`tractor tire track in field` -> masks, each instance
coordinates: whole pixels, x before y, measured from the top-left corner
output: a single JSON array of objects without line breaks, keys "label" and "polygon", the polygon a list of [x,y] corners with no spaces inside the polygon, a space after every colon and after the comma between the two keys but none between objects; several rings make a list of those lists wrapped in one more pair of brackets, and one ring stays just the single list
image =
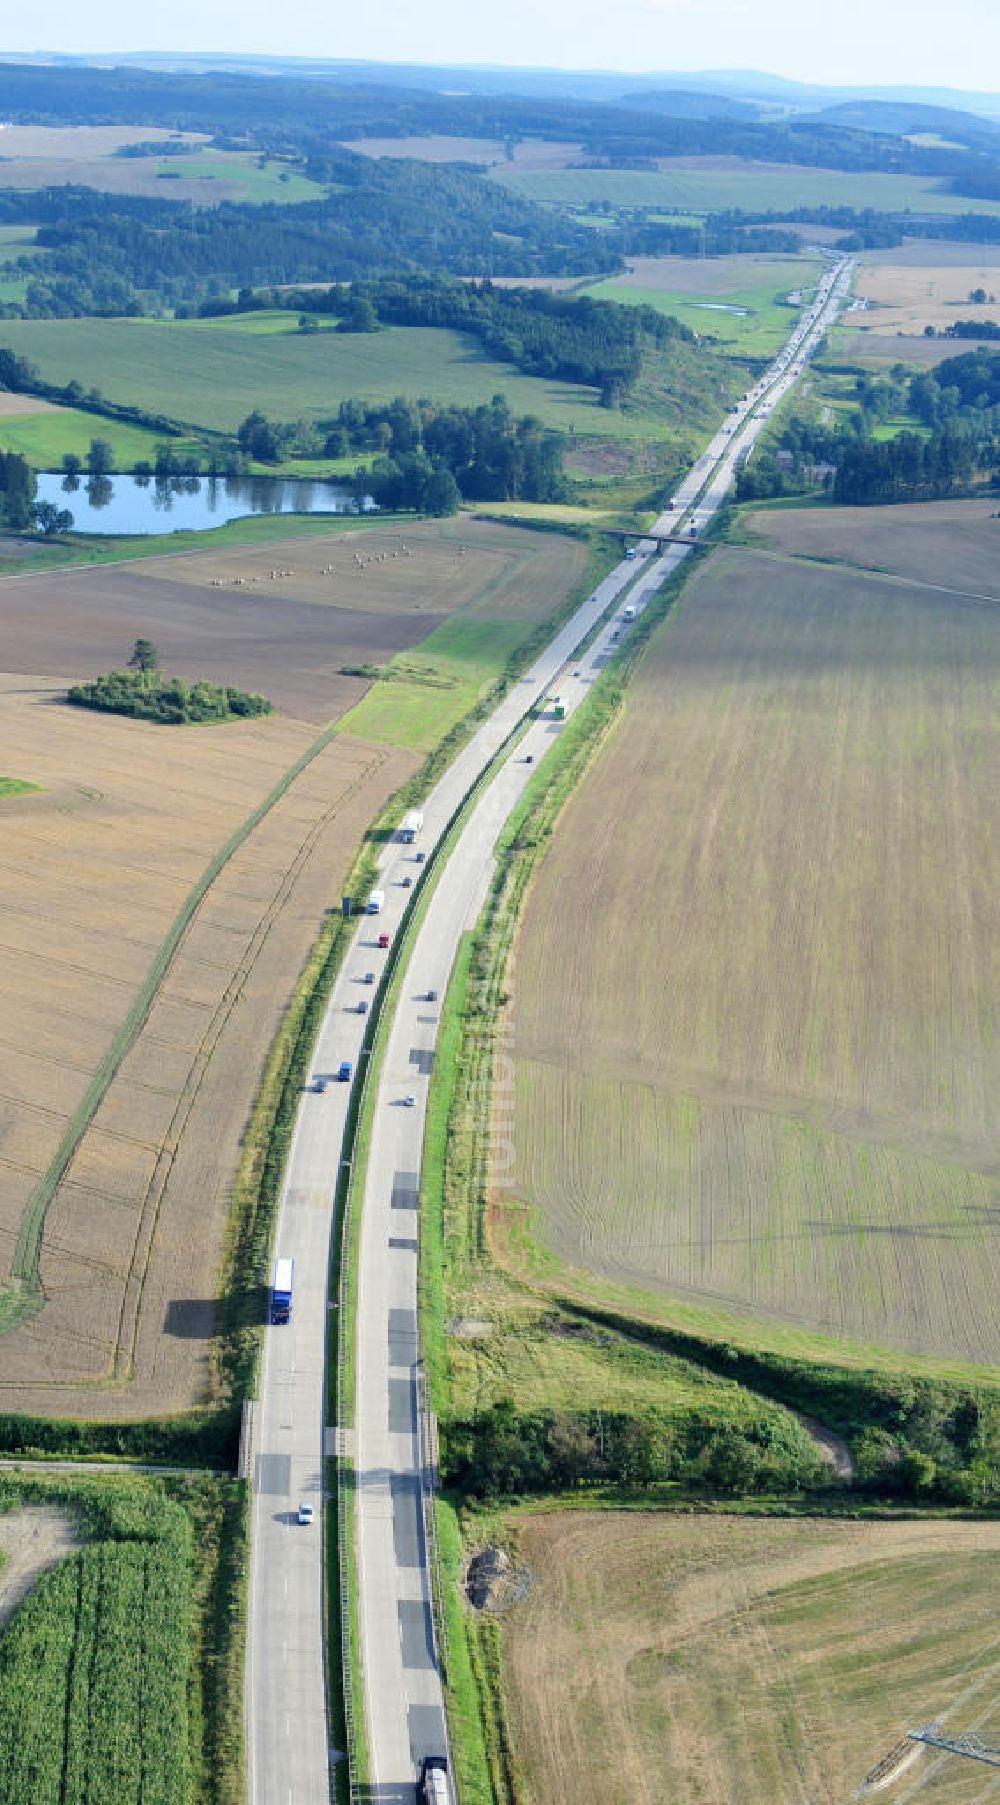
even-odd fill
[{"label": "tractor tire track in field", "polygon": [[[311,825],[257,923],[199,1041],[159,1151],[142,1202],[122,1305],[115,1348],[114,1377],[118,1383],[132,1376],[144,1288],[160,1211],[189,1119],[214,1052],[267,939],[289,899],[302,870],[333,817],[341,811],[346,801],[360,791],[384,761],[374,756]],[[197,918],[197,910],[187,925],[190,930]]]},{"label": "tractor tire track in field", "polygon": [[47,1211],[120,1067],[137,1040],[190,925],[213,883],[234,855],[302,773],[332,740],[337,729],[328,728],[306,749],[212,859],[191,891],[157,952],[147,977],[106,1053],[67,1129],[52,1161],[33,1192],[21,1224],[11,1276],[20,1289],[8,1293],[0,1317],[0,1333],[8,1332],[45,1304],[38,1267]]}]

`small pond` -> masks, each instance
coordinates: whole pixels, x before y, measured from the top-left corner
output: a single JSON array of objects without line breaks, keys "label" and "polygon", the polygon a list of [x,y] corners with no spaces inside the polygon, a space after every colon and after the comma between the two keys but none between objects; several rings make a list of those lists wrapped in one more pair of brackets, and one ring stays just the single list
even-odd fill
[{"label": "small pond", "polygon": [[181,530],[205,530],[251,514],[305,513],[343,514],[358,511],[350,491],[332,482],[274,477],[140,477],[124,475],[71,479],[57,473],[41,473],[37,480],[37,499],[71,511],[75,531],[91,534],[167,534]]}]

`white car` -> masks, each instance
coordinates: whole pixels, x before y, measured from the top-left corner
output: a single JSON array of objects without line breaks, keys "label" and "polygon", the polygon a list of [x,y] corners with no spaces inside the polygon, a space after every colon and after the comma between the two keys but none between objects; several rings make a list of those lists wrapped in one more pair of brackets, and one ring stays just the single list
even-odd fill
[{"label": "white car", "polygon": [[412,1094],[407,1094],[402,1100],[404,1108],[414,1108],[416,1104],[416,1097]]},{"label": "white car", "polygon": [[302,1526],[309,1526],[313,1524],[315,1514],[313,1505],[304,1501],[299,1504],[297,1515],[298,1524]]}]

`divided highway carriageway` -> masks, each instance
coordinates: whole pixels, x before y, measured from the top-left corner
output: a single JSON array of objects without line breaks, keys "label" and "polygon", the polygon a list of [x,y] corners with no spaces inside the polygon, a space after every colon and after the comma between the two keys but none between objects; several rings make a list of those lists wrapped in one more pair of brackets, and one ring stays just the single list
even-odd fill
[{"label": "divided highway carriageway", "polygon": [[[690,552],[686,544],[668,544],[658,557],[647,540],[600,584],[471,739],[423,803],[424,824],[415,845],[392,840],[378,861],[382,912],[361,917],[331,996],[314,1051],[313,1073],[330,1082],[303,1094],[287,1164],[274,1253],[296,1262],[291,1321],[267,1329],[252,1451],[252,1541],[246,1704],[249,1805],[328,1805],[334,1763],[344,1752],[330,1748],[324,1623],[323,1476],[335,1458],[348,1508],[342,1530],[351,1539],[360,1695],[351,1700],[367,1752],[366,1801],[412,1805],[421,1758],[448,1748],[432,1599],[431,1552],[428,1539],[429,1451],[422,1411],[417,1292],[420,1169],[426,1104],[443,997],[461,936],[474,926],[490,883],[495,843],[531,776],[630,627],[609,616],[625,588],[635,617]],[[371,998],[396,949],[397,988],[379,1026],[381,1056],[367,1166],[356,1192],[361,1211],[357,1277],[356,1388],[346,1433],[328,1419],[325,1363],[328,1317],[339,1301],[328,1293],[331,1235],[353,1084],[358,1083],[367,1018],[357,1006]],[[751,447],[771,409],[793,384],[848,293],[852,267],[846,259],[827,270],[815,299],[774,364],[718,432],[657,523],[657,532],[701,535],[731,484],[737,459]],[[394,950],[414,885],[432,869],[433,854],[477,784],[456,840],[434,867],[434,886],[420,925]],[[302,1502],[316,1507],[312,1525],[297,1521]],[[337,1081],[344,1060],[352,1064],[352,1081]],[[538,706],[558,693],[562,712]],[[584,654],[576,650],[605,621]]]}]

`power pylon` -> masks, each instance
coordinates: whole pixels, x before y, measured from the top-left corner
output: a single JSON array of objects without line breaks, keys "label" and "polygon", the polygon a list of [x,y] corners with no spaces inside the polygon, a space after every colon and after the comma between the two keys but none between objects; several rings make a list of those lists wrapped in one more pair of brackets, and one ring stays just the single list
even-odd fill
[{"label": "power pylon", "polygon": [[934,1723],[921,1728],[910,1730],[906,1733],[909,1740],[919,1742],[1000,1769],[1000,1748],[986,1744],[977,1735],[964,1733],[948,1735]]}]

